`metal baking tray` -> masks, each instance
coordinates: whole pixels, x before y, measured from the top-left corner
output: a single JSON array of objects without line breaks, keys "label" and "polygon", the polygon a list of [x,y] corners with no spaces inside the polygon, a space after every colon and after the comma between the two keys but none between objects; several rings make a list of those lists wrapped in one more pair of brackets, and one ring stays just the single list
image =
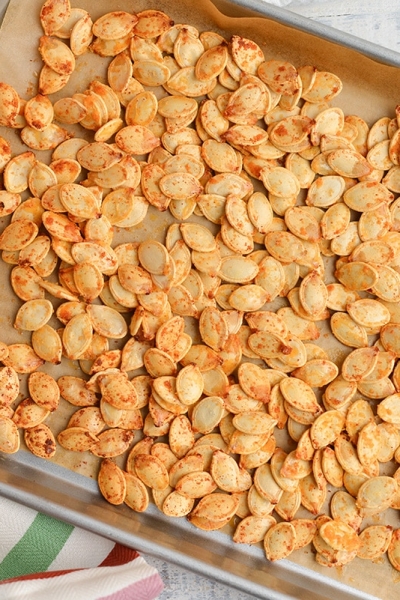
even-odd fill
[{"label": "metal baking tray", "polygon": [[[235,545],[225,533],[219,532],[206,533],[194,528],[184,519],[168,519],[151,504],[146,513],[138,514],[123,506],[115,507],[103,500],[93,479],[51,462],[46,462],[22,450],[14,455],[0,455],[0,494],[42,512],[202,575],[206,576],[258,598],[277,600],[306,598],[310,600],[336,599],[347,600],[372,600],[378,598],[395,598],[395,578],[389,578],[390,595],[384,589],[384,596],[371,595],[366,587],[360,590],[352,573],[305,566],[301,561],[284,560],[278,563],[267,562],[261,547]],[[382,114],[390,108],[394,111],[396,94],[400,83],[400,55],[396,53],[314,22],[258,0],[215,0],[215,4],[223,14],[234,17],[236,32],[246,35],[252,22],[243,17],[265,17],[265,36],[268,41],[273,23],[274,36],[271,42],[272,48],[282,36],[282,43],[274,53],[283,57],[293,55],[293,49],[298,47],[298,53],[291,61],[299,65],[306,50],[310,52],[310,44],[314,47],[315,61],[336,73],[345,72],[349,62],[359,65],[353,84],[356,88],[365,86],[370,100],[370,89],[381,84],[380,77],[376,78],[381,66],[384,71],[383,83],[388,86],[385,90],[385,105],[381,106]],[[355,114],[364,115],[358,99],[352,98]],[[168,2],[157,2],[158,8],[167,10]],[[6,3],[0,1],[0,14]],[[372,110],[366,102],[366,112]],[[387,584],[382,576],[382,588]],[[372,64],[372,73],[366,74]],[[148,1],[148,7],[156,5]]]}]

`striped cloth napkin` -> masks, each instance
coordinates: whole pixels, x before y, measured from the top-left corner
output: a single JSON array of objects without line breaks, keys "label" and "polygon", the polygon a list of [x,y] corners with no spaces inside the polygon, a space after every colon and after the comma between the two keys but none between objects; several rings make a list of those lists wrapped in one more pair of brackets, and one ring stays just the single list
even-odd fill
[{"label": "striped cloth napkin", "polygon": [[153,600],[160,594],[164,586],[157,570],[150,566],[136,551],[18,504],[10,500],[0,497],[0,600]]}]

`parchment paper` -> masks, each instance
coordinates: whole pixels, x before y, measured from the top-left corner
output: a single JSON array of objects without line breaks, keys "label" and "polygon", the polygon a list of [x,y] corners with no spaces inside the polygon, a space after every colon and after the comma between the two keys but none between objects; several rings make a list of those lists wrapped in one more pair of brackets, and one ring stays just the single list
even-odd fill
[{"label": "parchment paper", "polygon": [[[177,22],[189,23],[203,30],[213,29],[229,39],[233,33],[251,38],[261,46],[267,58],[283,58],[297,66],[312,64],[321,70],[331,71],[340,76],[344,83],[344,90],[335,102],[347,115],[356,114],[364,118],[370,125],[379,117],[386,116],[393,117],[400,87],[400,71],[396,68],[380,64],[348,48],[340,47],[332,43],[265,18],[243,17],[246,12],[236,5],[221,0],[217,2],[229,16],[224,16],[209,0],[160,0],[152,3],[141,0],[120,2],[115,0],[82,0],[71,5],[87,9],[94,20],[103,13],[113,10],[139,11],[150,8],[164,10]],[[0,80],[11,84],[26,100],[37,92],[37,76],[43,64],[37,50],[39,36],[43,34],[38,18],[42,0],[11,0],[0,34]],[[377,564],[356,559],[351,564],[339,569],[328,570],[318,566],[309,545],[305,551],[292,553],[290,560],[296,563],[382,599],[391,600],[398,598],[400,575],[394,571],[385,557]],[[19,334],[12,326],[16,312],[21,303],[14,295],[9,283],[10,267],[0,262],[1,293],[0,300],[0,339],[8,343],[30,340],[30,334]],[[108,60],[89,53],[77,58],[77,67],[68,84],[62,91],[51,96],[52,101],[77,91],[83,91],[93,78],[104,79]],[[67,453],[60,448],[56,453],[55,462],[94,478],[98,461],[87,454]],[[161,239],[168,220],[167,216],[151,210],[147,224],[139,229],[135,235],[125,233],[118,239],[118,243],[127,239],[143,239],[151,230],[153,237]],[[66,419],[75,409],[62,400],[59,410],[46,421],[56,435],[65,425]],[[69,373],[79,375],[80,371],[77,365],[64,361],[60,367],[45,367],[56,379],[62,374]],[[0,134],[10,141],[15,155],[27,148],[20,143],[18,133],[1,127]],[[389,515],[394,526],[398,528],[398,514],[387,510],[385,517]],[[25,378],[21,377],[21,398],[26,394]],[[48,160],[48,153],[39,153],[40,160]],[[227,554],[234,543],[227,537]],[[0,222],[1,229],[9,221],[3,218]],[[91,133],[80,130],[79,134],[91,137]],[[55,318],[52,323],[57,327],[59,323]],[[306,510],[298,515],[308,516]],[[379,523],[380,519],[376,517],[373,522]],[[43,460],[43,470],[47,466]]]}]

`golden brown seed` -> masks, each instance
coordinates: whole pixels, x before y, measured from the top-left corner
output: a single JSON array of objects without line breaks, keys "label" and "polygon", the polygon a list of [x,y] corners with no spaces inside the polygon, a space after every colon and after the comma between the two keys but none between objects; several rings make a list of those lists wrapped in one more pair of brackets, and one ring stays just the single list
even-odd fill
[{"label": "golden brown seed", "polygon": [[264,547],[267,558],[272,561],[278,560],[286,557],[294,550],[296,535],[294,527],[289,523],[281,522],[274,525],[268,530],[264,538]]},{"label": "golden brown seed", "polygon": [[14,453],[18,451],[20,445],[20,441],[18,429],[16,424],[9,418],[5,416],[0,416],[0,448],[2,452],[7,453]]},{"label": "golden brown seed", "polygon": [[60,391],[56,381],[51,375],[43,372],[36,371],[36,372],[30,374],[28,381],[29,390],[31,397],[36,404],[50,411],[55,411],[59,403]]},{"label": "golden brown seed", "polygon": [[24,430],[24,440],[29,450],[38,457],[47,459],[51,458],[55,455],[57,447],[55,438],[50,428],[46,424],[42,423],[30,428]]},{"label": "golden brown seed", "polygon": [[122,471],[114,462],[109,459],[104,459],[101,464],[98,476],[98,483],[100,491],[107,501],[114,505],[118,505],[124,502],[126,494],[126,481]]}]

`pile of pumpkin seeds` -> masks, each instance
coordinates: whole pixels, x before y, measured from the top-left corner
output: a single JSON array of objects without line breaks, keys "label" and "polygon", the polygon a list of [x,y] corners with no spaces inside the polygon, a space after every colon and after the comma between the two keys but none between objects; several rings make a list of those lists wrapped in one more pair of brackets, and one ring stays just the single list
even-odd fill
[{"label": "pile of pumpkin seeds", "polygon": [[[151,500],[168,517],[185,517],[198,529],[217,530],[233,524],[235,543],[263,544],[267,558],[273,562],[311,543],[319,565],[343,565],[355,558],[376,560],[386,553],[393,567],[400,571],[400,531],[385,523],[385,510],[400,509],[400,225],[400,110],[371,124],[331,104],[343,87],[336,74],[279,60],[267,60],[257,43],[236,34],[230,38],[175,22],[160,10],[110,12],[93,22],[89,13],[65,0],[46,0],[40,13],[43,35],[37,43],[43,64],[38,81],[38,94],[25,101],[9,83],[0,83],[0,126],[16,129],[28,150],[15,156],[9,143],[0,137],[0,167],[3,173],[0,217],[10,217],[0,236],[1,259],[10,266],[12,288],[21,302],[13,323],[16,330],[32,332],[31,343],[0,344],[0,451],[10,454],[19,451],[21,430],[28,450],[45,460],[54,457],[58,445],[73,452],[89,452],[100,459],[98,482],[101,493],[111,503],[144,512]],[[95,78],[84,92],[51,101],[73,76],[81,55],[93,51],[107,61],[107,82]],[[150,211],[170,211],[174,221],[166,231],[164,241],[116,242],[120,229],[133,233]],[[58,408],[60,397],[78,409],[56,438],[44,421]],[[322,323],[347,351],[337,365],[320,345]],[[46,363],[60,364],[62,359],[79,362],[82,377],[61,374],[57,380],[41,369]],[[28,377],[29,398],[18,401],[21,373]],[[50,165],[38,160],[34,151],[52,150]],[[73,137],[67,126],[80,124],[83,137]],[[61,324],[57,330],[48,323],[55,315]]]}]

